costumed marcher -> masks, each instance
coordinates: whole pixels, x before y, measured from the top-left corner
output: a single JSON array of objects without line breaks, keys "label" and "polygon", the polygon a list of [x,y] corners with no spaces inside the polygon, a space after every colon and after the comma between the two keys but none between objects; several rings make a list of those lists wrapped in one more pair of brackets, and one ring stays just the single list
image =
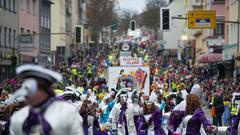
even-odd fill
[{"label": "costumed marcher", "polygon": [[96,114],[97,105],[95,100],[93,97],[92,99],[88,97],[86,97],[86,98],[83,102],[81,107],[80,114],[82,116],[83,120],[83,125],[84,135],[101,135],[101,132],[99,123],[98,118]]},{"label": "costumed marcher", "polygon": [[135,135],[137,134],[134,122],[134,117],[135,113],[134,112],[134,108],[133,104],[128,104],[128,96],[127,91],[120,91],[120,92],[118,95],[120,100],[119,103],[116,103],[110,113],[109,120],[111,124],[113,134],[118,135]]},{"label": "costumed marcher", "polygon": [[[181,101],[178,105],[177,104],[171,112],[168,124],[168,134],[170,135],[176,131],[182,121],[182,116],[183,118],[185,113],[186,107],[186,100],[188,93],[183,92],[186,94],[182,94],[182,97],[183,101]],[[191,91],[191,94],[193,94],[199,97],[200,98],[202,94],[201,93],[200,85],[199,87],[197,83],[193,91]]]},{"label": "costumed marcher", "polygon": [[[179,133],[182,135],[207,135],[206,132],[212,133],[218,129],[214,126],[212,126],[205,116],[205,115],[200,106],[200,100],[198,96],[191,94],[187,96],[186,106],[186,110],[182,121],[177,131]],[[203,128],[200,127],[203,126]],[[205,131],[203,129],[204,127]]]},{"label": "costumed marcher", "polygon": [[14,94],[7,102],[12,102],[10,101],[19,96],[25,96],[28,104],[27,106],[16,112],[12,115],[10,123],[10,135],[30,135],[34,134],[49,135],[62,135],[60,134],[69,135],[80,135],[83,133],[82,124],[82,119],[77,110],[74,106],[69,104],[65,102],[55,100],[55,96],[53,90],[52,91],[51,86],[62,79],[61,75],[48,69],[42,67],[37,65],[24,65],[17,68],[17,73],[24,81],[22,87],[18,90]]},{"label": "costumed marcher", "polygon": [[161,126],[162,121],[161,123],[162,114],[161,110],[157,107],[155,105],[154,101],[152,101],[148,99],[144,101],[143,114],[140,116],[138,130],[138,135],[167,135]]},{"label": "costumed marcher", "polygon": [[100,109],[102,113],[100,115],[100,123],[102,124],[106,124],[104,123],[108,122],[109,116],[112,109],[114,105],[114,101],[113,103],[112,100],[111,94],[108,94],[104,97],[103,98],[100,104],[99,105],[99,109]]},{"label": "costumed marcher", "polygon": [[233,116],[231,121],[230,125],[227,130],[228,135],[238,135],[240,131],[237,129],[239,129],[240,117],[240,110],[239,108],[237,115]]},{"label": "costumed marcher", "polygon": [[136,129],[137,131],[138,125],[139,125],[138,120],[140,116],[140,115],[142,112],[141,108],[139,104],[140,104],[140,93],[136,90],[134,90],[132,94],[131,100],[132,102],[131,103],[133,104],[134,108],[135,115],[134,116],[134,121]]}]

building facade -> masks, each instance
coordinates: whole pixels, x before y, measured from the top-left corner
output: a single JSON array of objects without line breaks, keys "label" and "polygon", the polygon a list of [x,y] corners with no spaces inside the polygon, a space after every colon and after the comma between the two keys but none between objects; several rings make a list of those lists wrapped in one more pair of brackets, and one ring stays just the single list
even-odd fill
[{"label": "building facade", "polygon": [[51,17],[52,25],[52,30],[51,28],[52,33],[59,33],[61,34],[52,35],[51,45],[52,57],[54,59],[53,64],[54,65],[58,67],[64,63],[67,63],[68,58],[76,54],[77,50],[77,49],[74,43],[74,27],[75,25],[79,25],[79,4],[80,0],[53,0],[52,11],[52,19]]},{"label": "building facade", "polygon": [[52,15],[51,22],[51,33],[63,33],[61,34],[52,35],[51,44],[51,48],[52,56],[53,60],[54,58],[53,65],[60,64],[62,64],[59,62],[65,62],[65,55],[66,39],[66,35],[64,34],[66,31],[66,12],[65,8],[66,0],[53,0],[54,4],[51,5],[51,11]]},{"label": "building facade", "polygon": [[38,33],[39,33],[39,1],[37,0],[19,0],[19,5],[18,3],[19,8],[18,12],[19,18],[19,22],[18,20],[19,26],[19,34],[32,34],[34,41],[33,39],[33,43],[27,46],[25,46],[20,43],[18,43],[19,57],[20,64],[21,63],[27,63],[36,62],[38,58],[39,50],[39,35],[35,34]]},{"label": "building facade", "polygon": [[39,56],[38,63],[44,66],[49,67],[52,65],[51,53],[50,48],[51,50],[51,5],[54,3],[50,0],[39,0],[39,34],[40,32],[39,39]]},{"label": "building facade", "polygon": [[13,70],[12,66],[11,65],[11,60],[12,56],[15,56],[16,49],[16,45],[15,40],[18,34],[18,0],[0,0],[0,82],[8,77],[10,77]]},{"label": "building facade", "polygon": [[[182,34],[186,32],[186,22],[185,20],[173,19],[172,19],[170,23],[171,23],[169,31],[163,31],[163,39],[165,42],[164,49],[177,49],[180,44]],[[176,17],[180,16],[179,15],[183,17],[186,15],[186,5],[185,0],[175,0],[173,1],[166,7],[170,9],[170,15]]]}]

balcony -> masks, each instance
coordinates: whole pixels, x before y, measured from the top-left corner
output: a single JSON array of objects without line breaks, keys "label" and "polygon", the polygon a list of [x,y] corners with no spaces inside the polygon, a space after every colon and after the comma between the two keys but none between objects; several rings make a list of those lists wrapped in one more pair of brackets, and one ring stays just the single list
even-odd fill
[{"label": "balcony", "polygon": [[225,4],[225,0],[213,0],[212,3],[213,4]]},{"label": "balcony", "polygon": [[192,4],[193,9],[196,10],[202,10],[204,6],[204,4],[203,0],[193,0],[191,6]]}]

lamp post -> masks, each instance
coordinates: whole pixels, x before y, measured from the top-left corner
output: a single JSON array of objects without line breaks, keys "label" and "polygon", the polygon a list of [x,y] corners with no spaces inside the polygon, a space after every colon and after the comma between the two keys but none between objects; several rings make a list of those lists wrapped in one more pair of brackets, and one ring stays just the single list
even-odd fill
[{"label": "lamp post", "polygon": [[237,43],[237,47],[239,53],[239,44],[240,40],[239,42],[240,38],[240,22],[239,24],[240,20],[240,0],[238,0],[238,20],[237,18],[238,22],[238,32],[237,36],[238,34]]}]

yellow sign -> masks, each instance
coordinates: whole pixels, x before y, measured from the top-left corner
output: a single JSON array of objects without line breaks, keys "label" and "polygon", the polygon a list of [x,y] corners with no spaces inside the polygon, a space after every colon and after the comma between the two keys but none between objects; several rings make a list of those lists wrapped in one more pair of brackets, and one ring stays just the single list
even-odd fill
[{"label": "yellow sign", "polygon": [[191,29],[207,29],[209,28],[214,29],[216,26],[216,11],[189,11],[188,14],[188,28]]}]

